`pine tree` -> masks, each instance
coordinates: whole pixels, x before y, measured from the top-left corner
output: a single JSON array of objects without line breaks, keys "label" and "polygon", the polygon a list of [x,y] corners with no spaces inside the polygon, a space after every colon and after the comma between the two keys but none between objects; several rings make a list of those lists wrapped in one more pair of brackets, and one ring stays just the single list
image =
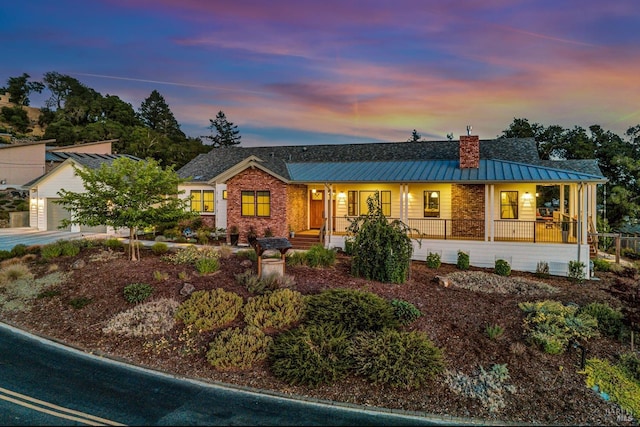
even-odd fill
[{"label": "pine tree", "polygon": [[186,139],[186,135],[180,130],[180,126],[174,116],[164,98],[157,90],[153,90],[149,97],[145,99],[142,103],[138,113],[145,126],[153,130],[161,135],[169,137],[173,141]]},{"label": "pine tree", "polygon": [[415,142],[420,141],[421,137],[421,135],[414,129],[411,136],[408,140],[408,142]]},{"label": "pine tree", "polygon": [[213,141],[213,147],[231,146],[240,144],[241,137],[236,125],[228,121],[223,111],[219,111],[216,116],[215,120],[210,120],[210,126],[207,128],[211,130],[212,135],[207,136],[202,137]]}]

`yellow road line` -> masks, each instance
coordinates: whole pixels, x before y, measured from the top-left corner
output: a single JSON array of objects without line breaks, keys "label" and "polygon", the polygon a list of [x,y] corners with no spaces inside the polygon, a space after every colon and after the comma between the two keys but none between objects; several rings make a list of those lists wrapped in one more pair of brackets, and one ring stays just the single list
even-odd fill
[{"label": "yellow road line", "polygon": [[[2,399],[25,407],[61,418],[80,422],[94,426],[104,426],[108,425],[113,426],[125,426],[125,424],[121,424],[113,421],[59,406],[18,393],[0,387],[0,392],[12,396],[16,397],[23,400],[14,399],[12,397],[0,395],[0,399]],[[26,402],[32,402],[39,405],[53,409],[53,410],[43,408]],[[73,416],[68,414],[78,415],[78,417]]]}]

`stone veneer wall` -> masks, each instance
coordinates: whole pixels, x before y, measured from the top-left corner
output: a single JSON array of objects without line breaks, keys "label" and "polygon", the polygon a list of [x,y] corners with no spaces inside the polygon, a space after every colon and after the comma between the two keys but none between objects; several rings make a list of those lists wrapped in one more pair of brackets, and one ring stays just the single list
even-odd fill
[{"label": "stone veneer wall", "polygon": [[[257,168],[249,168],[236,175],[227,181],[227,234],[233,225],[238,226],[240,233],[239,243],[248,243],[247,236],[250,225],[254,227],[259,237],[263,237],[265,229],[269,227],[273,233],[274,237],[288,237],[287,207],[288,197],[288,185],[269,174]],[[241,217],[241,191],[270,191],[271,207],[271,217]]]},{"label": "stone veneer wall", "polygon": [[485,202],[485,186],[482,184],[452,184],[452,219],[457,220],[478,220],[476,221],[453,221],[452,226],[452,236],[459,237],[477,237],[484,236]]},{"label": "stone veneer wall", "polygon": [[306,185],[289,185],[287,188],[288,199],[286,216],[287,218],[287,228],[290,224],[294,231],[307,230],[307,225],[306,220],[308,216],[308,210],[307,193],[308,189]]}]

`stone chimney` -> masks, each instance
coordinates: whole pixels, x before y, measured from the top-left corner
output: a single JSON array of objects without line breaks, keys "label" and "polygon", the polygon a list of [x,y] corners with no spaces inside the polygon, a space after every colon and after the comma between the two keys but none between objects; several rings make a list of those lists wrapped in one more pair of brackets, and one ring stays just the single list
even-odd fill
[{"label": "stone chimney", "polygon": [[479,146],[479,136],[475,135],[466,135],[464,136],[460,136],[459,147],[459,165],[460,169],[471,168],[479,168],[480,153]]}]

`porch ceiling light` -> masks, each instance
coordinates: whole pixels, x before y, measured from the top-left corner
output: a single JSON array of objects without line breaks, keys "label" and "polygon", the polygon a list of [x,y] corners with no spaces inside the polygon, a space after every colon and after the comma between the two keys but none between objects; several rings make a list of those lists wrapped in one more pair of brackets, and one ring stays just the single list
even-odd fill
[{"label": "porch ceiling light", "polygon": [[314,188],[312,188],[311,192],[314,193],[316,193],[316,189]]}]

